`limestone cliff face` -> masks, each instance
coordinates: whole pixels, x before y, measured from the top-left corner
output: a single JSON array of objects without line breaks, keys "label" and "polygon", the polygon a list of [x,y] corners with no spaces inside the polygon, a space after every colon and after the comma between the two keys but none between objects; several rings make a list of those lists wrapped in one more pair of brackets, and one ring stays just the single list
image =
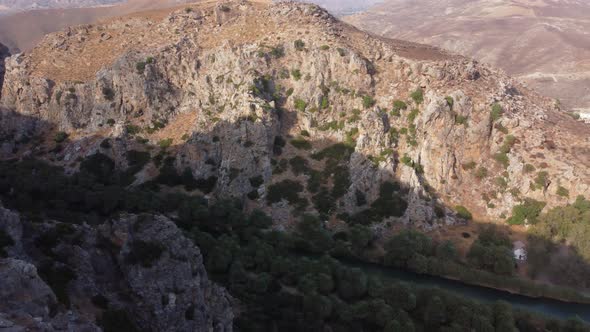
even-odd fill
[{"label": "limestone cliff face", "polygon": [[[0,323],[3,328],[55,331],[59,330],[78,331],[101,331],[93,322],[101,319],[99,303],[107,303],[109,310],[122,310],[142,331],[207,331],[226,332],[232,330],[233,313],[228,293],[208,279],[200,252],[169,219],[160,216],[142,215],[127,215],[94,228],[87,225],[77,225],[48,222],[33,224],[15,213],[0,207],[0,230],[13,240],[14,244],[5,249],[7,256],[0,259],[0,276],[3,281],[0,285]],[[160,253],[156,258],[148,262],[134,260],[138,255],[135,251],[146,245],[157,247]],[[60,307],[55,292],[60,286],[59,282],[51,284],[57,274],[63,275],[67,285],[59,296],[62,304],[65,296],[75,310],[67,311]],[[39,243],[53,243],[49,247]],[[58,238],[46,242],[58,234]],[[23,227],[28,230],[23,236]]]},{"label": "limestone cliff face", "polygon": [[10,54],[8,48],[2,44],[0,44],[0,97],[1,95],[4,78],[5,72],[5,60]]},{"label": "limestone cliff face", "polygon": [[[437,207],[465,205],[479,218],[492,219],[510,215],[511,208],[528,196],[557,206],[588,192],[590,181],[587,137],[590,129],[560,113],[550,101],[524,88],[504,74],[470,60],[429,47],[370,36],[338,21],[317,6],[291,3],[267,4],[232,1],[222,4],[202,4],[160,16],[123,18],[95,26],[84,26],[48,36],[33,52],[8,58],[2,106],[21,115],[42,121],[46,127],[71,133],[71,142],[62,149],[61,164],[75,168],[71,161],[99,150],[100,137],[119,138],[110,155],[123,167],[122,153],[139,145],[129,138],[133,131],[153,144],[172,138],[174,165],[180,172],[188,168],[196,179],[216,179],[212,197],[232,196],[243,199],[256,190],[258,199],[250,204],[271,210],[276,219],[288,222],[290,209],[282,203],[267,207],[264,199],[269,185],[290,176],[306,181],[307,175],[277,174],[272,166],[281,159],[304,153],[287,143],[281,156],[276,154],[275,138],[295,139],[303,133],[312,146],[310,154],[340,141],[355,140],[357,145],[347,166],[350,176],[345,195],[338,199],[337,210],[355,214],[363,209],[356,201],[357,192],[363,193],[369,203],[378,198],[380,182],[395,178],[406,189],[409,206],[401,221],[427,227],[455,222],[450,207],[436,213]],[[138,182],[149,180],[158,173],[152,164],[147,166]],[[253,186],[251,179],[261,176],[263,185]],[[94,60],[88,52],[104,55]],[[11,149],[25,148],[17,142]]]}]

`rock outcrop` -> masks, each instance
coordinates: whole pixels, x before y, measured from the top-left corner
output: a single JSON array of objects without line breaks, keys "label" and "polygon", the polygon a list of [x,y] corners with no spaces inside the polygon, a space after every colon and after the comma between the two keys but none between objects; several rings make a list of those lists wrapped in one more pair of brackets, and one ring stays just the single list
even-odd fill
[{"label": "rock outcrop", "polygon": [[[9,236],[13,241],[13,245],[3,249],[8,257],[0,260],[0,327],[17,329],[21,328],[37,330],[101,331],[92,321],[104,321],[109,312],[124,312],[137,328],[143,331],[211,331],[226,332],[232,330],[233,311],[230,303],[231,299],[224,289],[208,280],[200,251],[182,233],[175,224],[165,217],[148,215],[128,215],[96,227],[48,222],[35,225],[21,219],[17,213],[0,208],[0,232]],[[69,304],[69,311],[63,308],[64,302]],[[23,235],[23,228],[27,228],[27,234]]]},{"label": "rock outcrop", "polygon": [[[341,23],[317,6],[287,2],[268,5],[256,2],[232,1],[221,4],[204,3],[159,16],[122,18],[96,26],[81,26],[48,36],[33,52],[8,58],[2,105],[23,117],[37,119],[48,128],[68,132],[71,138],[58,153],[55,163],[76,170],[75,160],[97,152],[103,137],[115,138],[117,143],[107,152],[120,168],[125,166],[124,151],[132,149],[146,149],[131,136],[153,145],[171,145],[173,167],[211,185],[211,198],[235,196],[288,221],[284,203],[266,206],[267,187],[290,176],[303,183],[311,174],[277,174],[276,167],[284,159],[309,155],[337,142],[356,141],[354,152],[346,166],[349,176],[345,194],[336,198],[336,212],[354,214],[361,211],[378,198],[380,183],[389,180],[401,182],[409,207],[399,221],[429,228],[455,221],[454,206],[463,204],[479,218],[493,220],[510,215],[512,207],[530,197],[554,206],[588,193],[590,182],[589,128],[558,112],[553,102],[530,91],[502,73],[472,61],[431,47],[370,36]],[[286,144],[278,155],[276,143],[279,136],[290,140],[301,138],[311,142],[311,150]],[[150,163],[135,184],[147,181],[157,176],[157,167]],[[369,204],[358,204],[357,191],[364,194]],[[12,150],[25,151],[28,145],[15,143]],[[304,189],[304,196],[311,199],[314,193]],[[260,187],[252,180],[262,178]],[[318,168],[326,165],[310,162]],[[89,50],[102,57],[90,56]]]},{"label": "rock outcrop", "polygon": [[72,311],[64,312],[54,312],[58,304],[52,289],[39,277],[36,266],[24,261],[9,258],[0,260],[0,277],[2,281],[0,287],[0,329],[4,331],[72,331],[97,332],[102,331],[98,326]]},{"label": "rock outcrop", "polygon": [[5,45],[1,44],[0,45],[0,96],[1,98],[4,78],[5,72],[5,59],[10,56],[9,50]]}]

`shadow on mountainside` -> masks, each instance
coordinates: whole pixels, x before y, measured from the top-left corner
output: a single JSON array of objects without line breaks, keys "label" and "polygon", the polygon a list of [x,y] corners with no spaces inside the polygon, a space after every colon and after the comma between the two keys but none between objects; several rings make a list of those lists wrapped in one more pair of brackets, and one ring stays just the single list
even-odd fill
[{"label": "shadow on mountainside", "polygon": [[[280,132],[288,132],[290,128],[275,128],[277,134],[267,138],[268,125],[254,119],[244,118],[235,123],[218,122],[206,132],[194,132],[181,143],[165,139],[152,144],[129,128],[117,137],[96,135],[76,138],[55,130],[54,125],[2,109],[0,116],[2,145],[0,152],[4,176],[0,176],[0,197],[6,207],[17,210],[30,221],[57,220],[65,223],[99,225],[109,218],[120,213],[164,212],[182,226],[193,222],[194,212],[178,212],[179,204],[191,196],[200,201],[202,196],[211,204],[228,199],[236,200],[244,211],[262,210],[272,217],[276,229],[296,230],[300,219],[309,214],[319,216],[335,240],[348,240],[351,231],[358,225],[370,230],[369,240],[354,254],[366,260],[383,262],[382,252],[390,237],[401,230],[415,228],[434,229],[452,227],[465,230],[461,238],[450,238],[451,242],[461,242],[457,264],[447,264],[450,269],[419,268],[411,261],[403,262],[402,267],[425,273],[448,275],[472,283],[479,283],[541,296],[546,294],[517,280],[500,282],[505,277],[524,270],[530,275],[554,284],[589,289],[590,263],[570,247],[566,255],[555,249],[566,247],[544,237],[528,236],[529,264],[520,264],[517,270],[512,259],[512,230],[498,226],[486,242],[481,241],[482,230],[474,227],[467,210],[457,213],[437,200],[436,193],[399,183],[396,178],[397,168],[409,168],[422,181],[420,166],[391,152],[380,160],[354,152],[354,134],[343,142],[326,140],[314,141],[304,133],[297,137],[280,136]],[[293,123],[287,119],[296,114],[277,112],[278,123]],[[34,159],[44,160],[61,168],[48,168]],[[469,269],[460,273],[465,266],[489,272],[478,274]],[[415,255],[426,257],[431,254],[417,251]],[[241,132],[241,137],[223,134]],[[548,264],[547,257],[559,257]],[[503,261],[505,265],[498,267],[496,261]],[[444,226],[453,220],[456,226]],[[419,220],[419,215],[429,219]]]}]

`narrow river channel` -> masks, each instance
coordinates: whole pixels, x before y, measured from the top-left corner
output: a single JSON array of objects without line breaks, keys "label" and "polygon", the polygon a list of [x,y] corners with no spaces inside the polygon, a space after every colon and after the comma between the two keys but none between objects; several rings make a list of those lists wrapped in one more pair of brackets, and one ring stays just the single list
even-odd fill
[{"label": "narrow river channel", "polygon": [[576,317],[576,316],[589,323],[590,323],[590,304],[574,303],[545,298],[535,298],[486,287],[466,284],[462,282],[435,276],[423,275],[400,269],[357,261],[338,259],[343,264],[350,267],[361,268],[367,275],[380,277],[384,280],[400,281],[410,283],[420,287],[436,287],[477,301],[491,303],[489,302],[504,301],[510,303],[516,308],[522,309],[530,312],[561,319],[566,319]]}]

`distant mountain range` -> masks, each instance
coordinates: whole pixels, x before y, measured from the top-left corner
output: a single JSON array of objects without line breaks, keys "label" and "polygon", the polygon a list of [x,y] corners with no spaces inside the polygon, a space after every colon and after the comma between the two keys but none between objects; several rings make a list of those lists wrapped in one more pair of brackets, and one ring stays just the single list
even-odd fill
[{"label": "distant mountain range", "polygon": [[124,0],[0,0],[0,13],[5,12],[5,13],[24,10],[37,9],[73,8],[88,7],[92,7],[117,4],[118,3],[124,2]]},{"label": "distant mountain range", "polygon": [[[10,11],[9,15],[0,16],[0,43],[8,46],[12,51],[27,50],[35,46],[46,34],[60,30],[69,26],[92,23],[100,19],[142,11],[169,7],[194,2],[189,0],[131,0],[127,1],[115,0],[47,0],[43,1],[25,0],[0,0],[0,8],[4,7],[6,12]],[[14,9],[20,9],[20,12],[13,12]],[[116,4],[112,6],[104,6],[108,4]],[[32,10],[25,9],[39,8]]]},{"label": "distant mountain range", "polygon": [[317,4],[327,9],[334,14],[340,16],[345,15],[349,15],[357,13],[366,9],[371,6],[376,4],[382,2],[381,0],[366,0],[362,1],[356,0],[301,0],[301,2],[308,2]]},{"label": "distant mountain range", "polygon": [[568,0],[493,0],[386,0],[362,13],[346,17],[345,21],[380,35],[434,45],[478,59],[496,66],[525,81],[532,87],[549,96],[560,99],[566,107],[584,109],[590,107],[590,1]]}]

